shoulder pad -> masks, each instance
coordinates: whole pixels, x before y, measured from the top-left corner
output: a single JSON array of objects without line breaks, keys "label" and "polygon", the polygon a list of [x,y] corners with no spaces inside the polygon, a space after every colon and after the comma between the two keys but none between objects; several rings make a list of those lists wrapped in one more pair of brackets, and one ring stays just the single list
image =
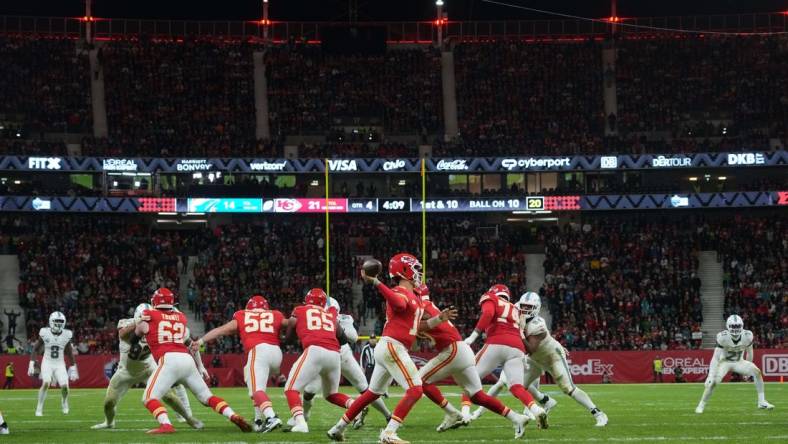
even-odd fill
[{"label": "shoulder pad", "polygon": [[63,332],[66,336],[70,338],[73,337],[73,333],[72,331],[68,329],[64,329]]},{"label": "shoulder pad", "polygon": [[485,293],[480,299],[479,303],[480,305],[487,301],[494,302],[496,297],[494,295],[490,295]]},{"label": "shoulder pad", "polygon": [[152,316],[153,310],[144,310],[142,314],[140,319],[143,321],[150,321]]},{"label": "shoulder pad", "polygon": [[45,335],[44,334],[49,332],[49,328],[47,327],[42,327],[39,331],[39,336]]},{"label": "shoulder pad", "polygon": [[754,336],[751,330],[744,330],[742,334],[742,337],[746,339],[749,344],[747,345],[752,345],[754,341]]},{"label": "shoulder pad", "polygon": [[729,337],[729,334],[727,330],[726,330],[719,332],[716,337],[718,342],[723,339]]},{"label": "shoulder pad", "polygon": [[133,323],[133,319],[120,319],[117,324],[117,329],[121,329],[130,325]]}]

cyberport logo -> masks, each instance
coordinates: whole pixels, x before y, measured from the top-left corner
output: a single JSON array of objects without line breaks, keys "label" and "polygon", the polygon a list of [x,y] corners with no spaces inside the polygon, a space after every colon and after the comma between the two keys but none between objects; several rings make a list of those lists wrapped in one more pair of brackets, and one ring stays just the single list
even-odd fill
[{"label": "cyberport logo", "polygon": [[614,364],[608,364],[599,359],[588,359],[584,364],[576,364],[569,360],[567,361],[570,371],[573,376],[587,376],[596,375],[613,374]]}]

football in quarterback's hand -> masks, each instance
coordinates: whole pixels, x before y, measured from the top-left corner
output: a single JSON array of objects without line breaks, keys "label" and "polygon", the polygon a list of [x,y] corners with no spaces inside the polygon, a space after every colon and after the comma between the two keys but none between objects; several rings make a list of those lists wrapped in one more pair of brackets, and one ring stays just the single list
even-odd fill
[{"label": "football in quarterback's hand", "polygon": [[372,258],[367,260],[363,263],[362,268],[367,276],[372,277],[377,277],[382,270],[382,263],[376,259]]}]

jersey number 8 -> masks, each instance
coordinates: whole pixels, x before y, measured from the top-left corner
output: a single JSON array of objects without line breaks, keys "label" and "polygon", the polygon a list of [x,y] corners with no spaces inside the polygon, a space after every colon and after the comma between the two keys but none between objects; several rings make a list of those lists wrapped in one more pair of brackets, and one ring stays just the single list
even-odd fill
[{"label": "jersey number 8", "polygon": [[244,312],[244,329],[246,333],[262,332],[263,333],[273,333],[274,331],[273,325],[274,321],[274,315],[270,312],[263,312],[259,313],[253,312]]},{"label": "jersey number 8", "polygon": [[158,337],[159,343],[184,343],[185,327],[183,323],[166,321],[163,320],[159,322],[158,329]]}]

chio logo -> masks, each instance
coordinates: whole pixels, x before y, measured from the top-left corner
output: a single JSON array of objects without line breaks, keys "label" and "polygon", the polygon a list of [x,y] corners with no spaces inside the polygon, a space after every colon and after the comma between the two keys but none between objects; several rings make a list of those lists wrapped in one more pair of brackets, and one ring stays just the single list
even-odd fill
[{"label": "chio logo", "polygon": [[395,159],[397,160],[383,162],[383,167],[382,167],[384,171],[389,171],[391,170],[405,168],[406,164],[405,160],[401,159]]}]

